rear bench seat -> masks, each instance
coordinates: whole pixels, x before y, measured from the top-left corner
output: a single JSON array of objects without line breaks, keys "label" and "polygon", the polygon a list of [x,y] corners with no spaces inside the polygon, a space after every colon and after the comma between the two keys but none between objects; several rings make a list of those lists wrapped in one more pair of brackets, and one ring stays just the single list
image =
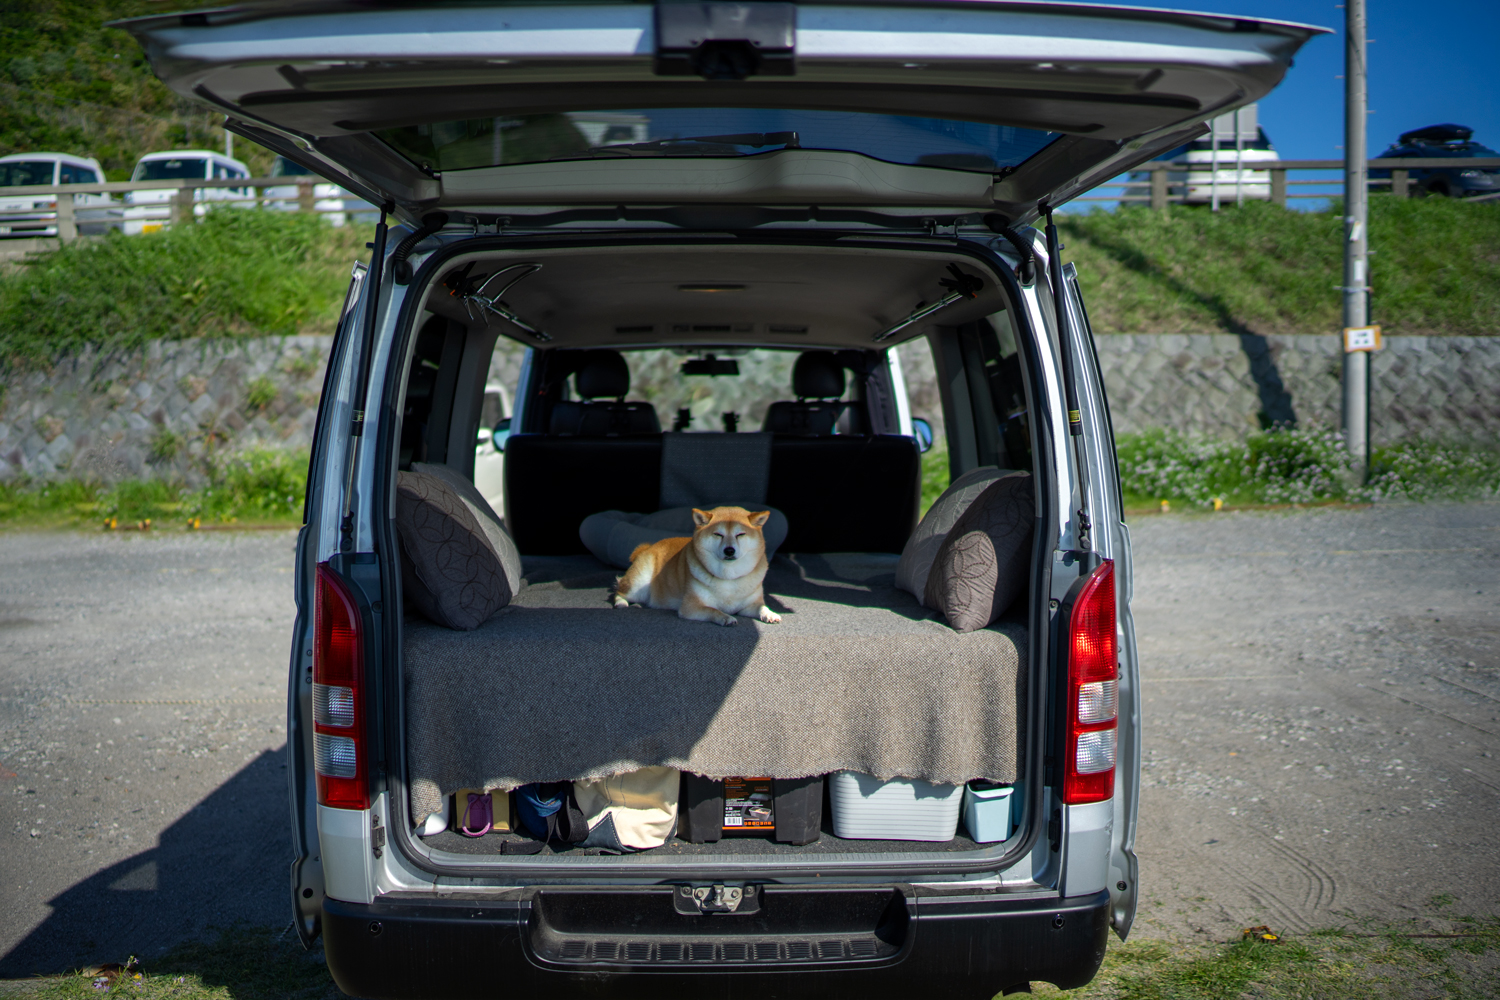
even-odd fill
[{"label": "rear bench seat", "polygon": [[[913,439],[893,435],[813,437],[775,435],[772,443],[766,503],[786,514],[790,532],[781,552],[900,552],[916,524],[920,495],[920,457]],[[505,446],[506,522],[521,552],[529,556],[585,553],[577,530],[584,517],[608,509],[647,513],[660,509],[662,435],[603,438],[564,437],[532,434],[511,436]]]}]

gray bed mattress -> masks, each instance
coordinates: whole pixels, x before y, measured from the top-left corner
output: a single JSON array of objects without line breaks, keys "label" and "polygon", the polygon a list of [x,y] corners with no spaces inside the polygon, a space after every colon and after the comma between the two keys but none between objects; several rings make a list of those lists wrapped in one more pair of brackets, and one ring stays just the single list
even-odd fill
[{"label": "gray bed mattress", "polygon": [[784,619],[773,626],[742,616],[733,628],[682,620],[673,612],[607,604],[616,573],[590,556],[527,558],[525,586],[510,605],[473,632],[456,632],[409,615],[403,640],[407,773],[414,821],[440,808],[443,796],[461,788],[509,789],[529,782],[594,778],[651,765],[666,765],[711,776],[748,775],[790,778],[848,769],[883,777],[906,776],[947,784],[978,778],[1017,781],[1022,733],[1026,637],[1024,601],[990,628],[960,634],[893,584],[897,556],[870,554],[779,554],[766,578],[767,601]]}]

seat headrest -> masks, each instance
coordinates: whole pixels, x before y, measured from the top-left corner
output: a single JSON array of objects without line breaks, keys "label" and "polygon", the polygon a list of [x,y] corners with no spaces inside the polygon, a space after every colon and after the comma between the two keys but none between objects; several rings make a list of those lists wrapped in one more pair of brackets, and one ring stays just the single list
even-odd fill
[{"label": "seat headrest", "polygon": [[845,390],[845,371],[837,353],[832,351],[807,351],[800,354],[793,368],[793,392],[799,398],[815,398],[824,399],[841,397]]},{"label": "seat headrest", "polygon": [[621,398],[628,394],[630,385],[630,375],[626,361],[620,352],[608,348],[587,351],[577,371],[576,381],[579,394],[586,399],[605,397]]}]

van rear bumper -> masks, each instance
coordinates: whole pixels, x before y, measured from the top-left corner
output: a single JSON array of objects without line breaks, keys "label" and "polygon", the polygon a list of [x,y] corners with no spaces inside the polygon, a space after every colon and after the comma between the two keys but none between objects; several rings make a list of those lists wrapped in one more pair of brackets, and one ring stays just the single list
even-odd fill
[{"label": "van rear bumper", "polygon": [[996,893],[925,895],[906,887],[761,887],[762,910],[751,914],[683,915],[672,911],[674,889],[667,886],[629,890],[535,889],[501,901],[387,897],[368,905],[324,900],[322,929],[328,966],[340,990],[370,1000],[436,1000],[454,995],[508,998],[541,986],[592,996],[660,998],[662,992],[700,987],[720,995],[827,1000],[858,996],[863,1000],[902,988],[947,997],[989,998],[1009,986],[1036,981],[1071,989],[1091,981],[1103,959],[1109,922],[1109,893],[1072,898],[1020,899]]}]

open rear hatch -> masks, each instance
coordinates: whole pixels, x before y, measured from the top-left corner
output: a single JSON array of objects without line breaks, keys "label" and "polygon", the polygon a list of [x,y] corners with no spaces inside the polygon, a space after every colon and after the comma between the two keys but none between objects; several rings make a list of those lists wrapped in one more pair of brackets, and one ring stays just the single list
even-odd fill
[{"label": "open rear hatch", "polygon": [[1278,83],[1299,47],[1320,29],[1289,23],[1200,14],[1061,3],[752,3],[372,5],[343,0],[307,5],[278,0],[199,13],[159,15],[118,22],[142,42],[156,71],[177,93],[221,109],[236,130],[411,220],[432,209],[478,212],[501,207],[715,203],[996,211],[1016,224],[1202,132],[1205,119],[1258,99]]}]

